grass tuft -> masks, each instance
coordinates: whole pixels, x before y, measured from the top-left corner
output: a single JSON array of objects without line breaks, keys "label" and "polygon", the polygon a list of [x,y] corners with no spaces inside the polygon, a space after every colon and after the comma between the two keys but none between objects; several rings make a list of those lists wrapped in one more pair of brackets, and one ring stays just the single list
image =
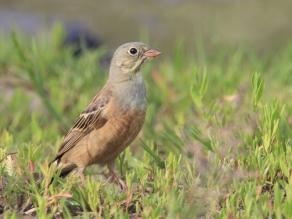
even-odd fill
[{"label": "grass tuft", "polygon": [[[105,53],[104,49],[86,52],[77,59],[71,56],[72,48],[63,48],[61,45],[63,34],[62,26],[56,25],[51,35],[38,37],[30,42],[15,31],[11,35],[10,39],[0,39],[0,179],[0,214],[5,218],[18,218],[26,214],[39,218],[70,217],[78,216],[85,218],[193,218],[198,217],[215,218],[292,218],[292,120],[291,59],[292,53],[291,46],[279,49],[277,59],[272,53],[261,57],[248,48],[233,50],[222,48],[215,48],[210,54],[204,51],[205,46],[197,43],[198,57],[187,57],[184,53],[185,48],[181,41],[175,46],[172,56],[166,54],[160,61],[147,66],[144,73],[147,84],[149,105],[145,124],[140,136],[116,161],[118,172],[126,182],[129,190],[122,193],[118,186],[110,183],[102,176],[103,167],[91,167],[86,170],[86,185],[81,187],[78,176],[74,173],[63,179],[58,178],[58,171],[48,168],[48,163],[56,152],[68,127],[102,85],[107,77],[105,68],[100,66],[99,61]],[[52,185],[48,188],[49,181],[54,177]]]}]

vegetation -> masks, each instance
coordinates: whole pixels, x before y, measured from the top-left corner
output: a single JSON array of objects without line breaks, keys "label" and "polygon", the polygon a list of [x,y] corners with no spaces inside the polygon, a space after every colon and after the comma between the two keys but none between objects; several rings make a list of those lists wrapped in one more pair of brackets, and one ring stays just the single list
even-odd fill
[{"label": "vegetation", "polygon": [[[149,104],[145,126],[138,139],[117,160],[118,171],[127,182],[128,192],[121,192],[118,186],[109,183],[100,175],[104,168],[93,166],[86,171],[86,186],[81,186],[77,175],[73,174],[64,179],[59,179],[55,170],[48,168],[48,162],[52,159],[58,148],[67,129],[105,81],[107,70],[99,61],[105,53],[106,49],[84,53],[80,58],[72,58],[70,49],[61,47],[63,34],[62,29],[57,25],[50,36],[39,36],[36,40],[29,41],[17,33],[13,33],[10,38],[0,38],[0,157],[2,161],[0,165],[0,210],[5,218],[17,218],[25,213],[41,218],[63,217],[68,218],[77,215],[88,218],[191,218],[203,216],[209,218],[292,218],[292,104],[291,100],[292,96],[292,45],[288,45],[272,54],[259,55],[250,49],[213,48],[212,52],[205,53],[203,45],[198,45],[196,55],[185,55],[186,47],[179,43],[173,50],[173,54],[166,54],[157,61],[148,64],[144,72],[147,83]],[[57,178],[47,190],[47,185],[53,175]],[[11,152],[18,153],[6,155]]]}]

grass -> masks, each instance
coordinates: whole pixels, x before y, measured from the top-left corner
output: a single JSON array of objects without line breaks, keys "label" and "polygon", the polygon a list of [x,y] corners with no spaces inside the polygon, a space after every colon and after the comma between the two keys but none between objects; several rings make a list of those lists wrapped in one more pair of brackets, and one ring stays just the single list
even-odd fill
[{"label": "grass", "polygon": [[[3,160],[0,165],[0,210],[5,218],[17,218],[32,207],[36,211],[31,214],[39,218],[50,218],[58,216],[69,218],[77,215],[87,218],[190,218],[198,217],[217,218],[292,218],[292,105],[291,72],[292,43],[272,54],[258,55],[250,49],[215,48],[212,52],[207,53],[202,45],[198,46],[197,53],[193,56],[183,54],[187,48],[180,44],[173,49],[174,53],[160,57],[160,61],[146,65],[144,73],[147,83],[149,104],[145,125],[139,137],[116,161],[118,171],[126,181],[129,191],[123,192],[115,185],[107,183],[100,174],[103,169],[99,167],[90,167],[86,172],[86,186],[81,186],[78,178],[74,173],[65,179],[57,179],[48,190],[47,184],[56,171],[47,167],[57,150],[67,129],[105,81],[107,69],[100,65],[98,61],[107,50],[103,48],[94,52],[88,52],[78,59],[72,57],[70,48],[62,48],[62,29],[57,25],[50,36],[40,36],[30,42],[16,32],[9,38],[0,38],[0,156]],[[8,152],[18,152],[8,156]]]}]

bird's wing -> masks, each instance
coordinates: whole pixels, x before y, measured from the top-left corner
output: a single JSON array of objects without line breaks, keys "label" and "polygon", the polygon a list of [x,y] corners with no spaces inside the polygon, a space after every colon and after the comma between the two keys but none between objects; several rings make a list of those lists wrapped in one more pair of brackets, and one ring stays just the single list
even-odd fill
[{"label": "bird's wing", "polygon": [[79,117],[75,122],[73,126],[69,131],[65,137],[63,142],[60,148],[58,153],[55,158],[52,162],[53,162],[60,159],[63,155],[65,153],[71,149],[84,137],[92,131],[92,130],[101,128],[107,121],[107,120],[102,113],[107,106],[111,97],[111,93],[109,92],[102,93],[104,94],[97,95],[93,100],[88,106],[85,111],[82,112]]}]

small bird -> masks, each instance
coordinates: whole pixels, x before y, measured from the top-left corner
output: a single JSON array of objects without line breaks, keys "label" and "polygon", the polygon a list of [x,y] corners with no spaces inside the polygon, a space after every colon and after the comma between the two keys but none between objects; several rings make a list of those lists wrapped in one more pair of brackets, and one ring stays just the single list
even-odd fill
[{"label": "small bird", "polygon": [[145,117],[147,105],[146,91],[144,81],[141,72],[141,68],[145,61],[156,57],[162,53],[158,50],[149,48],[146,44],[139,42],[129,42],[118,47],[113,56],[110,67],[108,79],[103,88],[97,94],[81,114],[65,137],[57,154],[51,164],[56,162],[61,171],[60,177],[64,177],[77,167],[82,184],[85,184],[84,169],[93,164],[106,165],[109,170],[109,178],[112,182],[116,182],[124,189],[126,189],[126,185],[115,172],[114,163],[116,158],[137,136],[143,125]]}]

